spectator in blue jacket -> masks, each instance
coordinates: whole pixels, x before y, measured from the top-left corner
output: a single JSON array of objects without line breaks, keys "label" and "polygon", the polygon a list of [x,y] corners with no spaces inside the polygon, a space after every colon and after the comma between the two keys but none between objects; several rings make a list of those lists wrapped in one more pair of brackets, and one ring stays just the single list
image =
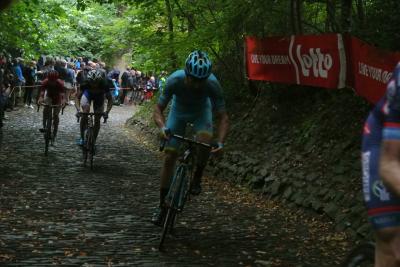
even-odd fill
[{"label": "spectator in blue jacket", "polygon": [[15,91],[14,89],[12,98],[16,100],[14,100],[14,105],[17,106],[18,99],[22,97],[22,86],[24,86],[26,81],[23,75],[22,68],[23,70],[22,60],[23,62],[22,58],[15,58],[13,62],[13,71],[15,79],[14,81]]},{"label": "spectator in blue jacket", "polygon": [[110,86],[110,88],[114,88],[114,90],[112,94],[113,98],[114,104],[118,105],[120,104],[119,100],[119,89],[120,91],[119,84],[119,79],[120,71],[116,69],[112,69],[107,75],[107,79]]}]

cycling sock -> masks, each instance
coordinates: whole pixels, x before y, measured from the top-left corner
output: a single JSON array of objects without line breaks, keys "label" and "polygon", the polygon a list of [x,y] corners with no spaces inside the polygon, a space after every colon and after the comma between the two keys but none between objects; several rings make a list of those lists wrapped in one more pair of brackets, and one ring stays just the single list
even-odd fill
[{"label": "cycling sock", "polygon": [[160,191],[160,206],[161,208],[164,204],[165,197],[166,197],[169,191],[169,188],[161,188]]}]

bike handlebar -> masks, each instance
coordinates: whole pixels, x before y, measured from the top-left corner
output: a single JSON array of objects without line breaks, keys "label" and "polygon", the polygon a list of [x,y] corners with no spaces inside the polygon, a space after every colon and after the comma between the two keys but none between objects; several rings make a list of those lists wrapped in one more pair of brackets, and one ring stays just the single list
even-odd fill
[{"label": "bike handlebar", "polygon": [[40,104],[38,104],[37,107],[37,112],[39,112],[40,108],[40,106],[55,108],[58,107],[62,107],[62,108],[61,112],[62,116],[65,108],[65,105],[58,104],[58,105],[41,104]]},{"label": "bike handlebar", "polygon": [[78,112],[77,115],[77,122],[81,121],[80,120],[80,117],[83,116],[102,116],[103,118],[103,123],[106,123],[108,118],[109,117],[106,117],[104,112],[101,113],[97,112]]},{"label": "bike handlebar", "polygon": [[[170,134],[170,138],[175,138],[179,140],[183,141],[187,143],[196,145],[203,146],[203,147],[211,149],[216,147],[218,146],[207,144],[208,143],[199,142],[189,138],[179,135],[174,134]],[[164,139],[161,142],[160,147],[160,151],[163,151],[165,147],[166,141],[168,140]]]}]

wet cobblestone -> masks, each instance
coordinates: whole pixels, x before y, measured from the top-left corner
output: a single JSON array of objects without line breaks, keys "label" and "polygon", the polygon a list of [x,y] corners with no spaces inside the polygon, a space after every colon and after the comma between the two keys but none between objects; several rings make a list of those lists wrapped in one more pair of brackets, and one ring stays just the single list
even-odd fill
[{"label": "wet cobblestone", "polygon": [[161,162],[156,152],[145,146],[132,130],[124,127],[124,121],[133,114],[133,107],[116,107],[112,110],[108,123],[102,125],[98,141],[98,154],[94,159],[95,171],[82,167],[81,152],[75,142],[78,137],[79,126],[76,122],[73,109],[69,107],[61,117],[59,134],[54,147],[50,147],[49,156],[45,158],[43,137],[38,131],[41,124],[41,115],[34,110],[22,109],[7,114],[9,118],[2,131],[0,146],[0,266],[297,266],[336,266],[348,245],[341,233],[335,233],[328,222],[321,218],[304,214],[301,210],[283,208],[223,183],[210,180],[206,181],[203,194],[192,200],[178,221],[176,236],[167,236],[166,252],[160,253],[157,249],[160,229],[148,222],[158,197],[158,178]]}]

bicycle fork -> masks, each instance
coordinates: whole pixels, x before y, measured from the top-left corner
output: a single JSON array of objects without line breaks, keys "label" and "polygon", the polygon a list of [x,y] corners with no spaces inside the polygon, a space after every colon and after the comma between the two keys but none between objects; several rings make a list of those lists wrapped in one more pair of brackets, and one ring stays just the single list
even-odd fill
[{"label": "bicycle fork", "polygon": [[165,200],[167,207],[174,209],[180,212],[184,209],[183,208],[185,201],[188,196],[189,186],[189,180],[186,176],[188,172],[187,171],[187,166],[183,165],[179,166],[175,174],[173,179],[174,179],[171,184],[171,187],[167,195]]}]

